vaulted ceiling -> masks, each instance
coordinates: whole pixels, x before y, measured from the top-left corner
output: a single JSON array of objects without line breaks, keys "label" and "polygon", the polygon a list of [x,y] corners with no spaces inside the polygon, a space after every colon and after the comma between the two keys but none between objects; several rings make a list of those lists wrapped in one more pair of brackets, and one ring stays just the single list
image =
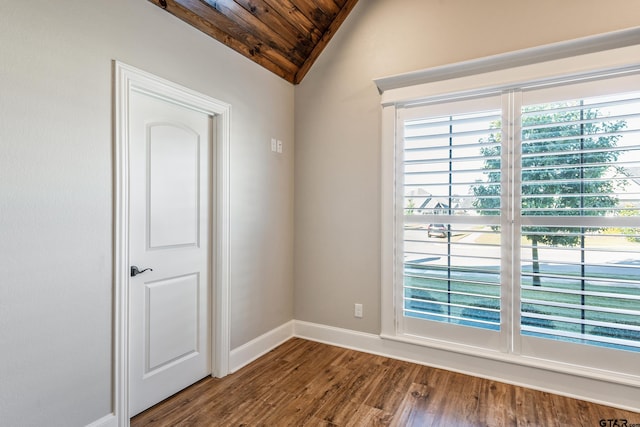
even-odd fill
[{"label": "vaulted ceiling", "polygon": [[322,51],[353,8],[358,0],[148,0],[191,25],[216,39],[293,84],[300,83]]}]

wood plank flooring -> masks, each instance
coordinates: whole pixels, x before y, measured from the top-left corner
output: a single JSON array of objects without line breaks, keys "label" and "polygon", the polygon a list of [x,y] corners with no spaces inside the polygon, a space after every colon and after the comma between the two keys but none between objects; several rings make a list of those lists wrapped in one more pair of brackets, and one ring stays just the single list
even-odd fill
[{"label": "wood plank flooring", "polygon": [[640,414],[492,381],[305,340],[295,337],[237,372],[222,379],[206,378],[133,418],[131,427],[192,426],[452,426],[522,426],[563,427],[572,426],[599,427],[601,420],[626,419],[628,424],[640,424]]}]

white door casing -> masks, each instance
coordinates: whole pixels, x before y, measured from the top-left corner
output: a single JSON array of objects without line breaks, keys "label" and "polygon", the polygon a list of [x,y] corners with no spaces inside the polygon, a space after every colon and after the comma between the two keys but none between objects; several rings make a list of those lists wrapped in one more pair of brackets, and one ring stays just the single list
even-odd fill
[{"label": "white door casing", "polygon": [[[211,354],[196,363],[195,376],[212,371],[214,376],[221,377],[228,373],[229,346],[229,144],[230,105],[218,101],[119,62],[114,61],[115,87],[115,185],[114,334],[114,415],[119,426],[129,426],[129,413],[138,409],[129,407],[130,372],[150,380],[152,390],[156,388],[153,382],[185,361],[197,360],[200,354]],[[148,224],[139,229],[130,218],[131,211],[137,209],[131,199],[141,197],[135,185],[141,181],[130,164],[136,157],[130,131],[135,120],[132,102],[141,99],[163,105],[172,105],[175,111],[199,112],[209,130],[213,130],[211,151],[215,152],[214,177],[206,176],[204,185],[211,183],[216,186],[206,190],[206,201],[193,199],[194,188],[203,189],[203,183],[200,179],[191,192],[171,192],[171,187],[151,197],[144,196],[143,205],[171,210],[178,204],[166,203],[167,198],[178,197],[194,212],[200,212],[199,219],[183,217],[179,223],[165,223],[176,217],[177,210],[167,216],[143,214]],[[157,171],[193,162],[196,157],[209,161],[212,156],[197,149],[196,138],[191,126],[170,126],[170,120],[157,120],[144,128],[153,133],[155,160],[143,160]],[[129,302],[132,296],[143,300],[146,305],[144,316],[162,325],[155,332],[175,326],[175,315],[182,318],[181,330],[185,332],[178,341],[166,346],[166,337],[149,330],[144,337],[133,337],[151,350],[140,363],[130,359],[129,334],[133,332],[135,311]],[[206,266],[204,272],[182,267],[167,271],[165,266],[176,264],[176,252],[191,250],[199,254],[187,256]],[[193,141],[182,155],[177,155],[176,146],[170,142],[176,136]],[[130,278],[130,265],[135,264],[142,269],[150,266],[155,270]],[[153,310],[155,303],[171,300],[167,310]],[[212,312],[201,327],[195,320],[202,317],[203,310]],[[139,241],[143,241],[144,252],[154,256],[132,259],[140,254]],[[185,172],[182,177],[183,184],[196,176]],[[211,212],[215,222],[209,223],[202,213]],[[195,309],[192,315],[183,307]],[[205,310],[211,299],[211,310]],[[150,179],[165,179],[158,175]],[[197,284],[207,284],[203,290]],[[204,240],[215,243],[210,247]],[[201,346],[210,346],[205,352]]]},{"label": "white door casing", "polygon": [[212,234],[210,229],[211,163],[211,149],[214,118],[207,114],[135,90],[130,96],[129,135],[129,195],[129,260],[143,273],[132,274],[129,280],[129,416],[135,415],[210,374],[210,315],[209,302],[210,248]]}]

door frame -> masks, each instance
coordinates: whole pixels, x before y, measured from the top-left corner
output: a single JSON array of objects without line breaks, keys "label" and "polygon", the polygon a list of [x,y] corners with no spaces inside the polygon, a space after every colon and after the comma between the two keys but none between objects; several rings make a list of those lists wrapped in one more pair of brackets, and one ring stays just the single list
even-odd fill
[{"label": "door frame", "polygon": [[215,198],[212,202],[212,215],[215,220],[211,227],[212,241],[209,263],[214,273],[210,278],[211,338],[211,357],[212,377],[223,377],[229,373],[230,336],[229,287],[230,233],[230,138],[231,106],[225,103],[118,61],[113,61],[114,89],[114,208],[114,263],[113,360],[113,412],[119,426],[129,426],[129,265],[129,133],[130,95],[133,91],[140,92],[209,114],[215,121],[212,150],[213,156]]}]

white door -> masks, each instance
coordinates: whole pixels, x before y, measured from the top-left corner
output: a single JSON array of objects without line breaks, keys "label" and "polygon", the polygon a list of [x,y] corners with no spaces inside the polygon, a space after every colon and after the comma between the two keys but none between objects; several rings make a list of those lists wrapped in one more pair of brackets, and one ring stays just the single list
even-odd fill
[{"label": "white door", "polygon": [[129,261],[140,270],[153,269],[130,277],[129,378],[129,415],[133,416],[211,373],[209,284],[212,273],[210,259],[211,243],[212,158],[213,118],[206,114],[146,94],[132,92],[130,99],[129,135],[130,209]]}]

